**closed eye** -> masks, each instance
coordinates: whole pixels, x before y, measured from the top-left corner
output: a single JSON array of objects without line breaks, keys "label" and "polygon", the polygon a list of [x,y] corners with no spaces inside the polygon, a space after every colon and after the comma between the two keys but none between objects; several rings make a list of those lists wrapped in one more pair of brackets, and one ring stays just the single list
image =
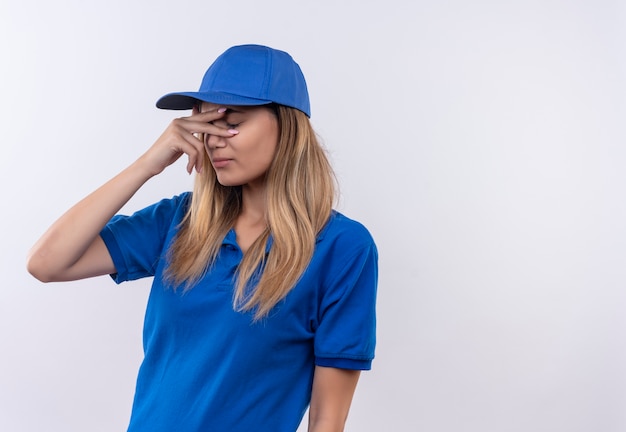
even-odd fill
[{"label": "closed eye", "polygon": [[240,126],[242,122],[236,123],[230,123],[223,120],[219,120],[210,122],[208,122],[219,127],[230,129],[235,129]]}]

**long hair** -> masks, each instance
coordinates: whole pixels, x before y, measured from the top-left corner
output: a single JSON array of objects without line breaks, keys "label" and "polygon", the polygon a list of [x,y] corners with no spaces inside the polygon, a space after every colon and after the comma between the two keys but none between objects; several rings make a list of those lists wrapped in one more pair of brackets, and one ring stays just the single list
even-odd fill
[{"label": "long hair", "polygon": [[[278,119],[279,135],[275,156],[266,174],[267,227],[246,252],[237,270],[233,306],[238,311],[254,311],[254,320],[265,317],[274,306],[283,299],[296,284],[312,258],[317,235],[328,221],[335,201],[336,187],[335,178],[329,161],[306,115],[298,110],[280,105],[271,105]],[[190,207],[182,221],[179,231],[168,251],[168,263],[164,279],[174,286],[184,285],[185,290],[191,289],[214,264],[225,236],[233,226],[242,206],[242,190],[240,186],[223,186],[219,183],[206,153],[204,157],[204,170],[196,176]],[[270,251],[266,254],[267,243],[271,234],[272,240]]]}]

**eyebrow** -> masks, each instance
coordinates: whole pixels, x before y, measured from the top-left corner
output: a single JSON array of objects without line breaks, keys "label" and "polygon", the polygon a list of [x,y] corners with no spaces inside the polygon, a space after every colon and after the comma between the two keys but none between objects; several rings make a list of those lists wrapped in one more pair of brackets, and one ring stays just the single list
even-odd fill
[{"label": "eyebrow", "polygon": [[248,108],[249,107],[237,106],[226,106],[227,110],[227,113],[231,112],[234,113],[245,113],[250,110],[246,108]]}]

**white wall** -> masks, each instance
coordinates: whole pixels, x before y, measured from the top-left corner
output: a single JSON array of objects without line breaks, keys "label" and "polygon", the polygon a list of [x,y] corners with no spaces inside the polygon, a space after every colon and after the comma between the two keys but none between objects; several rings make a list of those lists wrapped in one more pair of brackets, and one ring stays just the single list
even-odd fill
[{"label": "white wall", "polygon": [[[165,92],[196,88],[207,65],[229,45],[258,42],[290,51],[303,68],[312,94],[313,122],[329,148],[342,185],[341,210],[369,226],[380,248],[379,343],[374,369],[361,377],[347,431],[615,432],[626,430],[626,223],[626,81],[626,5],[617,1],[310,1],[101,1],[1,0],[0,5],[0,54],[3,61],[0,83],[0,191],[3,198],[0,307],[0,431],[123,431],[128,419],[136,370],[141,359],[140,333],[149,281],[116,286],[106,277],[81,282],[43,285],[26,274],[24,260],[28,248],[60,213],[137,157],[163,130],[173,115],[153,108],[155,100]],[[148,184],[128,206],[130,211],[190,187],[182,161]]]}]

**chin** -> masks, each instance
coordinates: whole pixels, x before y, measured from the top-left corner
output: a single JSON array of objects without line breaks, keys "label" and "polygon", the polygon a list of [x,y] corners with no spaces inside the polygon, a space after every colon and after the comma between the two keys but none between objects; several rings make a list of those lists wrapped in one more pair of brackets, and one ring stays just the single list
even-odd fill
[{"label": "chin", "polygon": [[221,175],[217,174],[216,178],[219,184],[226,187],[233,187],[249,185],[259,185],[265,183],[265,177],[263,176],[259,177],[255,176],[231,176]]},{"label": "chin", "polygon": [[244,182],[238,181],[235,180],[237,179],[233,179],[217,176],[217,180],[220,185],[227,187],[232,187],[241,186],[245,183]]},{"label": "chin", "polygon": [[241,184],[239,183],[234,182],[222,181],[218,180],[218,182],[221,186],[228,187],[232,187],[241,186]]}]

